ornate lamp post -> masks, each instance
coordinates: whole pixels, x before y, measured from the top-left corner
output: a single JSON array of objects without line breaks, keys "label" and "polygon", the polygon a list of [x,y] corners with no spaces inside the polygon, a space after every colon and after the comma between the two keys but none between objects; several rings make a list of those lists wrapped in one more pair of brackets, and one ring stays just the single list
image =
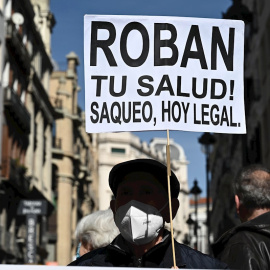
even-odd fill
[{"label": "ornate lamp post", "polygon": [[189,244],[191,244],[191,228],[193,224],[194,226],[194,221],[191,217],[191,214],[189,214],[189,216],[187,220],[186,221],[187,225],[188,223],[189,231]]},{"label": "ornate lamp post", "polygon": [[199,188],[198,183],[198,182],[195,178],[194,182],[194,186],[191,188],[190,193],[194,195],[195,209],[195,217],[194,228],[194,232],[196,240],[195,246],[196,250],[198,247],[198,195],[203,191]]},{"label": "ornate lamp post", "polygon": [[211,147],[216,141],[215,136],[210,133],[205,132],[198,140],[199,142],[202,146],[202,151],[205,153],[206,157],[206,183],[207,201],[206,199],[207,207],[207,218],[206,222],[207,228],[207,239],[208,253],[210,250],[210,211],[209,207],[210,195],[210,181],[209,174],[210,170],[209,165],[209,158],[211,151]]}]

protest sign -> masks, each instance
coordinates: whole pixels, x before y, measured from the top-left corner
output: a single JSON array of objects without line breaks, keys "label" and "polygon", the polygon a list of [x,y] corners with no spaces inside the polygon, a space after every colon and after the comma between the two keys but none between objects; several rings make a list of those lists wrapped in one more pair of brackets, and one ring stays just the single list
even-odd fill
[{"label": "protest sign", "polygon": [[[43,270],[47,269],[54,270],[62,270],[68,268],[65,266],[48,266],[50,267],[43,265],[29,265],[31,264],[23,265],[13,265],[7,264],[9,265],[1,264],[1,270]],[[81,267],[72,267],[72,270],[81,270]]]},{"label": "protest sign", "polygon": [[243,78],[244,38],[244,25],[243,21],[215,19],[145,16],[120,16],[98,15],[85,15],[84,22],[84,50],[86,131],[90,133],[126,131],[155,130],[176,130],[227,133],[246,133],[245,123]]},{"label": "protest sign", "polygon": [[[47,269],[52,270],[61,270],[68,269],[77,270],[81,270],[84,268],[80,267],[72,266],[71,268],[66,266],[52,266],[36,265],[9,265],[1,264],[1,270],[43,270]],[[111,267],[92,267],[91,265],[91,270],[111,270]],[[123,267],[114,267],[114,270],[121,270],[126,269]],[[143,268],[146,269],[150,269],[154,270],[156,268]],[[130,267],[126,268],[129,269],[133,269]]]}]

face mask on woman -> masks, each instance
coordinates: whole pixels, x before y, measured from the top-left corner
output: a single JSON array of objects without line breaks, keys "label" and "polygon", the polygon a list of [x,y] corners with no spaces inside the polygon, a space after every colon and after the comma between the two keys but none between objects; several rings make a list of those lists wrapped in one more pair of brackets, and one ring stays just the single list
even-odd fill
[{"label": "face mask on woman", "polygon": [[116,212],[115,217],[115,222],[122,236],[129,242],[137,245],[141,245],[149,243],[157,237],[164,224],[162,215],[159,213],[166,207],[167,203],[159,210],[153,206],[146,204],[140,202],[135,200],[132,200],[126,204],[119,207]]}]

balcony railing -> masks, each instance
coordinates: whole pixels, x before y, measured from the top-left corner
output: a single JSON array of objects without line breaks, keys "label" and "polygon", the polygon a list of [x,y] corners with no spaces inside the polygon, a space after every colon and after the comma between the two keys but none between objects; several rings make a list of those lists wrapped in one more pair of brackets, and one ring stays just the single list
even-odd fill
[{"label": "balcony railing", "polygon": [[30,121],[31,117],[29,113],[21,101],[19,97],[14,91],[14,90],[8,87],[4,89],[4,103],[5,107],[9,110],[14,117],[16,119],[14,119],[22,129],[24,131],[29,134],[30,132]]},{"label": "balcony railing", "polygon": [[15,24],[10,20],[8,22],[7,20],[6,37],[7,44],[9,44],[14,50],[15,54],[17,57],[16,58],[20,63],[28,75],[30,72],[31,62],[31,58],[25,46],[22,41],[22,37],[21,35],[16,28]]},{"label": "balcony railing", "polygon": [[27,169],[24,165],[20,164],[19,164],[17,159],[11,159],[10,162],[10,170],[9,179],[11,184],[16,187],[19,192],[24,195],[28,194],[30,190],[30,181],[31,179],[25,175],[27,171]]}]

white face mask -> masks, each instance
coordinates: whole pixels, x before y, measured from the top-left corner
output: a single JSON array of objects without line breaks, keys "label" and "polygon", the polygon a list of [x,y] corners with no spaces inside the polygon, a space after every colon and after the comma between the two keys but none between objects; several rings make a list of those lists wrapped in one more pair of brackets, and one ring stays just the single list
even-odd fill
[{"label": "white face mask", "polygon": [[165,207],[167,203],[159,210],[158,210],[153,206],[146,204],[140,202],[135,200],[131,200],[131,201],[124,205],[118,208],[115,215],[115,222],[122,236],[129,242],[137,245],[141,245],[149,243],[157,237],[159,232],[163,226],[163,218],[160,213]]}]

